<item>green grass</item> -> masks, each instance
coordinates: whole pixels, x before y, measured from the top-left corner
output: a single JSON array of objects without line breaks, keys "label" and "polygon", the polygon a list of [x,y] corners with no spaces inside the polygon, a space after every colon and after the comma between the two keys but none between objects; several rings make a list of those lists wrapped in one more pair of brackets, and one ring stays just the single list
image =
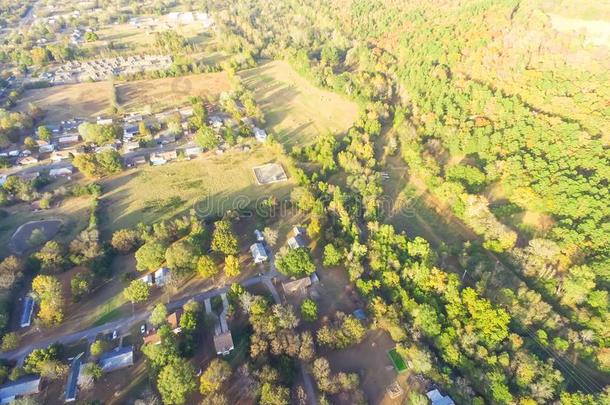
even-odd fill
[{"label": "green grass", "polygon": [[270,148],[260,146],[247,153],[241,152],[229,152],[219,156],[209,154],[190,161],[173,162],[161,167],[148,166],[134,171],[128,171],[109,179],[104,180],[103,189],[108,191],[102,198],[102,230],[109,233],[122,228],[133,228],[138,222],[151,223],[170,218],[181,213],[187,213],[193,209],[200,216],[221,214],[231,208],[241,208],[255,203],[258,198],[274,195],[280,199],[288,196],[293,186],[292,180],[268,185],[256,185],[252,167],[273,161],[282,161],[282,157]]},{"label": "green grass", "polygon": [[118,294],[105,304],[106,305],[101,306],[98,313],[94,315],[95,319],[92,323],[91,327],[102,325],[120,318],[125,315],[121,309],[123,305],[127,302],[122,293]]},{"label": "green grass", "polygon": [[250,336],[247,329],[243,329],[232,330],[232,335],[234,343],[234,350],[225,358],[231,365],[234,370],[247,359],[249,348],[249,342]]},{"label": "green grass", "polygon": [[78,233],[85,229],[88,223],[90,200],[86,198],[66,198],[59,207],[41,211],[33,212],[27,204],[20,204],[16,206],[8,208],[9,215],[0,220],[0,256],[9,255],[8,247],[10,239],[17,228],[26,222],[54,218],[61,219],[63,224],[59,232],[55,238],[61,242],[68,243],[74,239]]},{"label": "green grass", "polygon": [[403,358],[399,355],[396,349],[393,349],[388,352],[388,356],[389,356],[394,366],[398,373],[400,373],[406,371],[407,367],[406,363]]},{"label": "green grass", "polygon": [[315,87],[293,70],[288,63],[280,61],[273,61],[239,73],[246,87],[253,91],[256,101],[262,108],[265,115],[267,129],[282,144],[290,147],[309,143],[318,135],[330,132],[336,134],[346,132],[356,119],[358,111],[357,105],[353,102],[340,95]]}]

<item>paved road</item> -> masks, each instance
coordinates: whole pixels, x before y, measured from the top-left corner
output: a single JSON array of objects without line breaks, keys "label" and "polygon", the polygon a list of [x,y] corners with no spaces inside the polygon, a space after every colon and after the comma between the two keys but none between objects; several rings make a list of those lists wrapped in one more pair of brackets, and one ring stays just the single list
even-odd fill
[{"label": "paved road", "polygon": [[[15,360],[21,363],[27,354],[33,350],[39,348],[44,348],[56,342],[64,345],[76,342],[83,339],[92,340],[99,334],[103,334],[110,333],[115,330],[121,330],[126,331],[149,318],[151,311],[147,310],[130,316],[95,327],[54,338],[45,339],[17,349],[4,353],[0,351],[0,358],[11,360]],[[185,297],[167,304],[168,310],[173,311],[182,306],[191,299],[202,302],[206,299],[228,292],[229,287],[225,286]],[[260,283],[273,287],[272,294],[277,296],[277,292],[270,280],[277,275],[274,269],[264,274],[252,277],[241,282],[241,286],[248,287]]]}]

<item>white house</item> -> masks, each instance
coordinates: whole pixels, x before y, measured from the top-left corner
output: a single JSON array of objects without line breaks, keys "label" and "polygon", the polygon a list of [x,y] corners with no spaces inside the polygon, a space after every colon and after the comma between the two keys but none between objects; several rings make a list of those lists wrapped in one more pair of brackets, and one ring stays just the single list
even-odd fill
[{"label": "white house", "polygon": [[51,144],[45,144],[47,145],[43,145],[39,146],[39,152],[42,153],[49,153],[54,151],[55,149],[55,145]]},{"label": "white house", "polygon": [[150,273],[140,278],[140,280],[146,283],[147,284],[152,286],[154,283],[153,273]]},{"label": "white house", "polygon": [[256,243],[251,245],[250,250],[255,263],[261,263],[269,259],[268,258],[266,251],[264,247],[261,243]]},{"label": "white house", "polygon": [[124,151],[130,152],[131,151],[137,150],[140,146],[139,142],[135,141],[128,141],[124,143],[123,146]]},{"label": "white house", "polygon": [[154,280],[156,285],[158,286],[162,286],[166,284],[169,281],[170,277],[170,271],[169,269],[165,267],[160,267],[154,274]]},{"label": "white house", "polygon": [[266,141],[267,137],[267,135],[265,131],[264,130],[257,127],[254,127],[253,130],[254,135],[256,140],[261,143]]},{"label": "white house", "polygon": [[189,147],[191,148],[186,148],[184,151],[185,155],[189,157],[198,155],[202,153],[202,148],[200,147]]},{"label": "white house", "polygon": [[67,151],[54,151],[51,155],[50,157],[51,161],[56,162],[58,162],[62,160],[69,159],[70,157],[70,153]]},{"label": "white house", "polygon": [[113,123],[113,119],[111,118],[107,118],[97,117],[97,119],[96,123],[99,125],[112,125]]},{"label": "white house", "polygon": [[455,405],[455,403],[454,402],[450,396],[443,396],[438,389],[435,389],[430,391],[426,394],[427,396],[430,400],[432,405]]},{"label": "white house", "polygon": [[69,166],[70,167],[66,167],[51,169],[49,172],[49,176],[51,177],[68,176],[72,175],[73,171],[73,167]]}]

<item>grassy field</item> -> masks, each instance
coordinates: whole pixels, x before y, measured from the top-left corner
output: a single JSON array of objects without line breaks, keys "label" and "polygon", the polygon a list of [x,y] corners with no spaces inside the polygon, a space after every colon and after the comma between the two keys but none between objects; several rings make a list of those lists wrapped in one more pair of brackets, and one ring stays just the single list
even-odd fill
[{"label": "grassy field", "polygon": [[58,234],[55,239],[65,242],[70,242],[81,231],[87,226],[89,216],[90,200],[86,198],[68,198],[62,202],[61,206],[42,211],[34,212],[25,204],[21,204],[5,209],[10,213],[7,217],[0,219],[0,257],[4,256],[9,254],[8,246],[11,237],[18,227],[27,222],[32,221],[54,218],[62,220],[63,224]]},{"label": "grassy field", "polygon": [[212,96],[231,89],[225,72],[191,75],[172,78],[134,81],[117,84],[117,95],[121,109],[127,112],[132,111],[156,111],[167,108],[181,105],[187,102],[189,97],[196,96]]},{"label": "grassy field", "polygon": [[248,153],[238,152],[230,152],[220,156],[208,155],[189,161],[173,162],[161,167],[147,167],[134,171],[128,171],[102,182],[104,189],[109,191],[102,197],[103,217],[102,222],[103,230],[110,232],[121,228],[132,227],[139,222],[149,223],[172,217],[179,213],[195,209],[198,214],[205,215],[221,213],[230,208],[243,208],[258,199],[274,194],[277,198],[287,197],[293,185],[291,180],[264,186],[256,185],[252,167],[273,161],[281,161],[281,157],[268,148],[259,147]]},{"label": "grassy field", "polygon": [[404,360],[397,351],[396,349],[393,349],[388,352],[388,356],[389,356],[397,372],[404,372],[407,368],[407,366]]},{"label": "grassy field", "polygon": [[50,87],[48,88],[27,90],[19,100],[15,110],[22,111],[27,111],[29,103],[32,103],[44,110],[46,113],[46,118],[53,122],[70,119],[75,117],[84,118],[94,117],[108,113],[111,104],[112,84],[107,82],[82,83]]},{"label": "grassy field", "polygon": [[350,127],[357,117],[358,109],[356,104],[337,94],[317,88],[304,79],[285,62],[279,61],[267,62],[259,67],[240,72],[241,77],[245,85],[254,92],[255,98],[264,111],[266,120],[266,127],[281,143],[290,147],[310,143],[317,135],[329,132],[336,133],[343,133]]},{"label": "grassy field", "polygon": [[[141,80],[121,83],[115,82],[118,101],[121,109],[127,112],[134,111],[149,112],[182,105],[187,102],[189,97],[199,95],[203,96],[215,95],[230,89],[226,73],[215,73],[191,75],[173,78]],[[45,111],[47,120],[55,122],[76,117],[85,119],[89,119],[109,113],[112,99],[112,81],[102,81],[93,83],[83,83],[55,86],[47,88],[27,90],[16,106],[17,111],[27,111],[29,103],[33,103]]]}]

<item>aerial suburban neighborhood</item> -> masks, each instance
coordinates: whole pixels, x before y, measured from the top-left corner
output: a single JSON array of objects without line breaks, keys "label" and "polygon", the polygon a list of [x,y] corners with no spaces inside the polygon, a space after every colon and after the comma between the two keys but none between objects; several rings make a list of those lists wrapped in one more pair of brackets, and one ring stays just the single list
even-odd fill
[{"label": "aerial suburban neighborhood", "polygon": [[244,404],[577,405],[610,404],[609,289],[610,147],[609,79],[610,11],[606,2],[445,0],[308,2],[146,0],[0,0],[0,404]]}]

